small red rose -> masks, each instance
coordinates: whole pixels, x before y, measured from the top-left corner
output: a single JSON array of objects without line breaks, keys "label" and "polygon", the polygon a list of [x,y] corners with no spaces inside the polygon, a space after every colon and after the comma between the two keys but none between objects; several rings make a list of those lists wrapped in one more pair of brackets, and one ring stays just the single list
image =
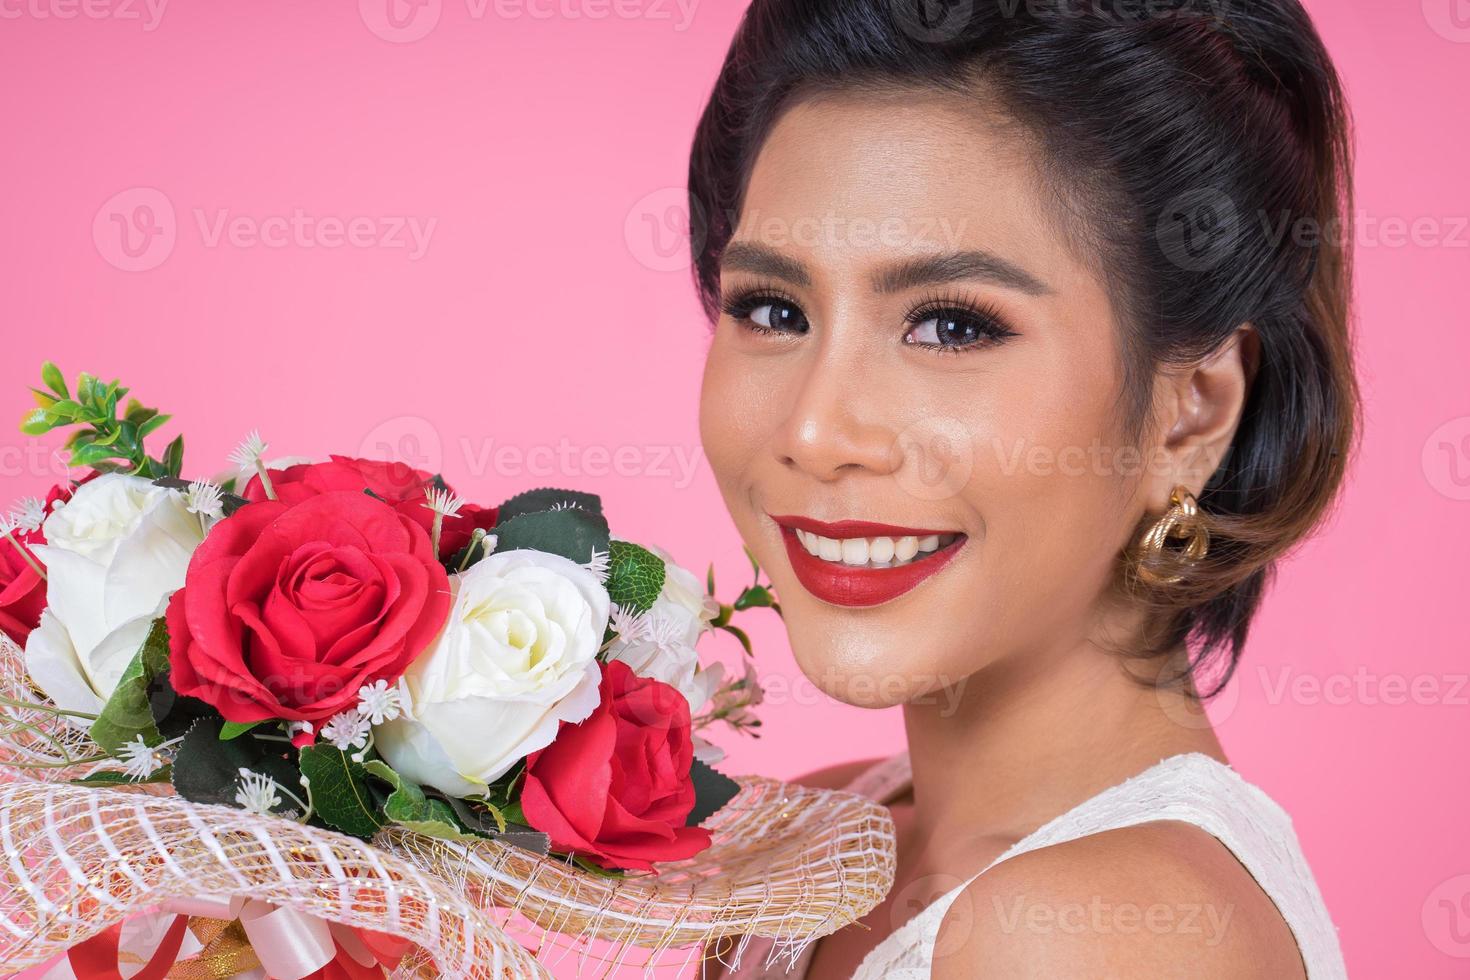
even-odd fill
[{"label": "small red rose", "polygon": [[228,721],[247,722],[276,718],[318,724],[355,705],[360,687],[380,679],[395,683],[412,660],[431,642],[447,618],[450,600],[446,572],[432,551],[428,533],[394,508],[359,491],[327,491],[290,503],[269,500],[248,505],[215,526],[192,556],[183,588],[173,595],[166,610],[171,650],[171,683],[178,692],[213,704]]},{"label": "small red rose", "polygon": [[[12,535],[12,540],[0,541],[0,630],[20,647],[24,647],[32,630],[38,625],[41,614],[46,607],[46,583],[33,565],[39,566],[41,562],[30,552],[29,545],[44,543],[44,535],[39,531]],[[18,548],[25,548],[24,556]]]},{"label": "small red rose", "polygon": [[[427,530],[432,526],[433,514],[426,506],[425,491],[433,485],[432,475],[403,464],[333,455],[328,462],[298,464],[270,474],[273,488],[279,500],[293,504],[322,492],[352,490],[360,492],[369,491]],[[465,503],[457,516],[444,520],[440,540],[440,558],[447,560],[464,548],[477,528],[488,530],[495,526],[498,510]],[[265,501],[268,497],[258,475],[249,480],[241,495],[252,501]]]},{"label": "small red rose", "polygon": [[553,744],[529,756],[520,804],[529,825],[548,834],[556,849],[576,852],[603,867],[632,870],[653,870],[653,863],[687,859],[711,845],[708,830],[684,825],[696,801],[690,774],[693,750],[688,700],[676,689],[658,680],[640,677],[619,660],[602,665],[601,704],[587,719],[577,724],[563,723]]}]

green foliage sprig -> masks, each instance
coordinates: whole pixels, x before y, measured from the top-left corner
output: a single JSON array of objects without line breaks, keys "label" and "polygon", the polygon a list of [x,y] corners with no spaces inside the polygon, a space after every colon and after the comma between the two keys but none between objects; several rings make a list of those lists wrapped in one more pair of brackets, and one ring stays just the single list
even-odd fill
[{"label": "green foliage sprig", "polygon": [[77,427],[64,444],[70,455],[69,465],[76,468],[125,472],[151,479],[178,478],[182,468],[184,444],[182,435],[170,442],[159,459],[146,454],[145,439],[171,419],[131,397],[123,406],[123,415],[118,415],[119,404],[129,391],[116,380],[107,383],[84,371],[77,377],[74,394],[68,387],[61,371],[53,362],[44,362],[41,372],[44,388],[32,388],[37,407],[22,420],[21,431],[29,435],[43,435],[57,429]]}]

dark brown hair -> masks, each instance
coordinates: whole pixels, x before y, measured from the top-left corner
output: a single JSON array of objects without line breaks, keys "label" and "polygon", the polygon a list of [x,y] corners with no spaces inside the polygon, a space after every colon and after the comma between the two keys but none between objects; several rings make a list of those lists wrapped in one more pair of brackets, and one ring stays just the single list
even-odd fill
[{"label": "dark brown hair", "polygon": [[[863,87],[941,90],[999,102],[1043,147],[1047,178],[1068,211],[1085,217],[1085,246],[1099,257],[1123,328],[1125,417],[1135,434],[1146,417],[1153,375],[1161,366],[1190,364],[1222,346],[1241,324],[1252,323],[1259,337],[1259,356],[1236,438],[1198,500],[1212,536],[1206,559],[1185,565],[1170,551],[1157,559],[1123,556],[1119,586],[1152,609],[1147,634],[1131,653],[1150,657],[1183,647],[1189,659],[1172,677],[1217,691],[1232,673],[1276,561],[1315,527],[1335,498],[1357,430],[1358,402],[1349,331],[1350,127],[1341,85],[1323,44],[1298,0],[960,0],[945,4],[912,0],[753,0],[738,30],[695,134],[688,176],[695,280],[706,312],[718,316],[720,255],[732,235],[754,158],[782,109],[815,92]],[[1136,573],[1141,560],[1163,575],[1183,573],[1176,585],[1145,587]]]}]

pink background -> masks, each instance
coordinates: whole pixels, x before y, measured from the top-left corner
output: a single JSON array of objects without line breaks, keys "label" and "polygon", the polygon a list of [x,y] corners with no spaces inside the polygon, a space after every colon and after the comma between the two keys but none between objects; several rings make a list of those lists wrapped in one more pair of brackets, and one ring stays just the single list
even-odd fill
[{"label": "pink background", "polygon": [[[714,557],[727,598],[748,572],[697,443],[696,400],[706,329],[692,294],[679,218],[691,130],[740,12],[730,0],[429,0],[406,25],[392,27],[376,3],[168,4],[157,19],[140,1],[13,0],[0,5],[0,108],[6,197],[0,231],[0,393],[17,421],[42,358],[120,378],[187,429],[191,472],[213,472],[238,438],[258,426],[279,454],[388,453],[435,470],[487,503],[529,486],[556,483],[599,490],[622,535],[662,542],[695,568]],[[1470,80],[1470,15],[1462,0],[1315,0],[1310,4],[1346,78],[1358,123],[1358,314],[1367,426],[1349,491],[1333,525],[1289,562],[1259,621],[1238,680],[1213,710],[1235,766],[1292,811],[1357,975],[1441,977],[1470,975],[1470,780],[1463,751],[1470,728],[1464,568],[1470,540],[1470,343],[1462,294],[1470,264],[1470,145],[1460,104]],[[748,616],[772,695],[761,741],[728,738],[729,769],[790,777],[837,760],[891,753],[901,746],[900,716],[829,704],[800,678],[773,616]],[[57,477],[49,440],[26,440],[8,422],[0,433],[5,497],[41,492]],[[275,216],[313,221],[272,240]],[[417,249],[402,218],[432,231]],[[134,221],[129,254],[116,220]]]}]

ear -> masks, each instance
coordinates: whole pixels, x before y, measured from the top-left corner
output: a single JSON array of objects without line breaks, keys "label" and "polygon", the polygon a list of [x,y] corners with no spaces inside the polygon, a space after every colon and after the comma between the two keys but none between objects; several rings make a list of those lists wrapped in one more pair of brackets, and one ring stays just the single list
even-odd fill
[{"label": "ear", "polygon": [[1230,450],[1259,361],[1259,335],[1250,323],[1240,325],[1226,341],[1199,362],[1178,370],[1165,372],[1159,382],[1157,418],[1161,441],[1155,457],[1161,464],[1149,467],[1145,505],[1151,513],[1162,513],[1168,506],[1171,489],[1182,484],[1198,496]]}]

